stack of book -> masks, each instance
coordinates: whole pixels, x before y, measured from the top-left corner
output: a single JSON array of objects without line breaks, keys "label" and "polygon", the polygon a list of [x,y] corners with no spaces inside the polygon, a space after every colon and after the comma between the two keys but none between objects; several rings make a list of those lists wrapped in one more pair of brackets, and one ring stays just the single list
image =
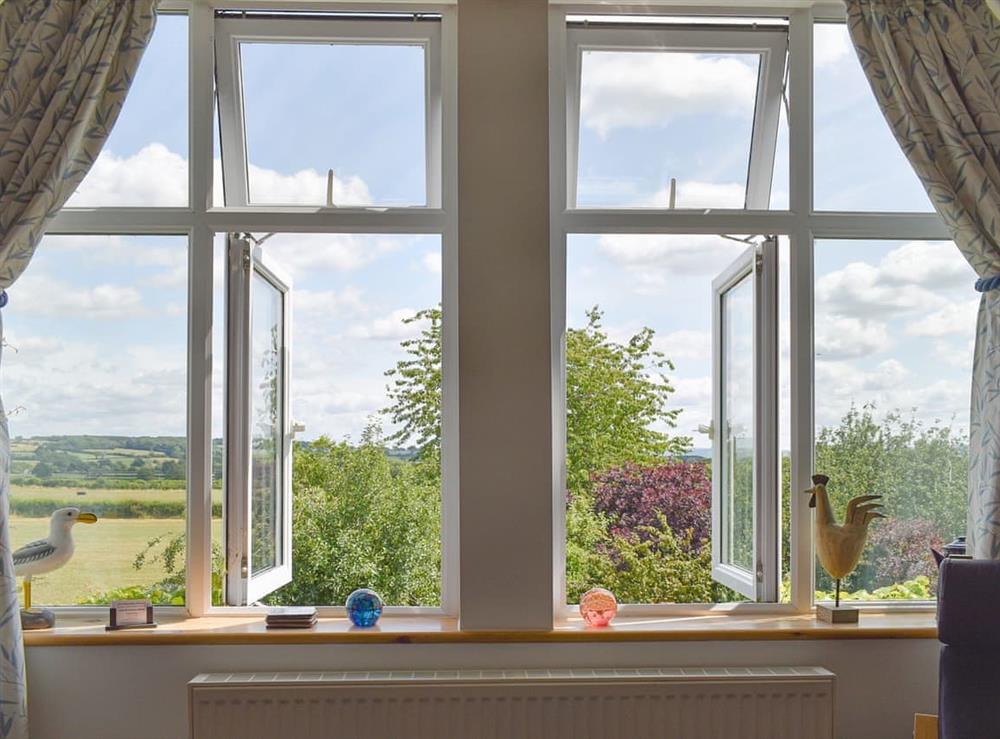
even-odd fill
[{"label": "stack of book", "polygon": [[282,607],[271,609],[266,617],[266,629],[281,629],[312,628],[317,622],[317,612],[315,607]]}]

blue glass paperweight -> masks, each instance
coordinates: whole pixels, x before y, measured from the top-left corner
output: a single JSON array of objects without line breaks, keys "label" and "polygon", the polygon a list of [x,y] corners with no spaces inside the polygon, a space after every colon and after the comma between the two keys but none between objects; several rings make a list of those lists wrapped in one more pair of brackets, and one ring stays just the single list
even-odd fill
[{"label": "blue glass paperweight", "polygon": [[370,627],[376,624],[381,615],[383,607],[383,602],[380,596],[372,590],[365,588],[354,590],[348,597],[346,603],[347,615],[356,627]]}]

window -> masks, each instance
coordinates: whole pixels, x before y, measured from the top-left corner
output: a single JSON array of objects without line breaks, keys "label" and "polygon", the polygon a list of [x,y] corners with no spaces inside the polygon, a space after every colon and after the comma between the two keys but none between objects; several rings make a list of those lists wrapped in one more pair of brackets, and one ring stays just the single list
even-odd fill
[{"label": "window", "polygon": [[[182,605],[197,615],[219,606],[304,603],[340,607],[350,590],[366,586],[381,590],[388,605],[455,614],[456,539],[446,534],[455,519],[454,385],[454,151],[444,157],[444,129],[454,125],[455,75],[442,62],[442,13],[265,13],[220,11],[211,15],[162,15],[125,109],[102,157],[116,166],[95,166],[70,207],[58,215],[28,274],[11,292],[12,310],[24,316],[22,355],[8,362],[8,379],[20,401],[14,539],[35,535],[54,504],[90,502],[108,536],[86,539],[80,530],[75,565],[54,575],[52,596],[42,579],[34,591],[39,602],[75,604],[149,595],[159,605]],[[175,208],[214,182],[214,209],[197,197],[189,211]],[[189,130],[194,151],[213,141],[216,156],[187,159]],[[64,384],[74,373],[84,379],[74,406]],[[187,70],[188,44],[203,64]],[[69,411],[54,408],[46,397],[65,397]],[[161,149],[170,155],[151,164],[142,157]],[[216,91],[211,119],[204,103]]]},{"label": "window", "polygon": [[[442,533],[445,445],[443,347],[449,313],[442,289],[442,237],[450,221],[441,214],[424,223],[427,235],[405,235],[394,225],[392,207],[439,207],[443,200],[441,146],[442,95],[439,18],[421,16],[405,21],[376,17],[221,14],[215,27],[222,176],[226,203],[265,213],[269,205],[323,206],[333,225],[298,234],[275,229],[229,237],[227,304],[225,471],[225,602],[235,606],[255,603],[341,605],[352,590],[365,586],[377,589],[389,605],[441,608],[446,604]],[[347,233],[336,233],[336,210],[360,212],[364,214]],[[356,233],[358,222],[372,227],[369,234]],[[330,94],[311,95],[320,86]],[[282,85],[273,81],[280,68]]]},{"label": "window", "polygon": [[[437,206],[440,201],[440,130],[429,116],[437,117],[440,104],[439,75],[428,71],[440,69],[439,23],[433,20],[415,21],[250,18],[220,19],[216,43],[220,104],[227,113],[222,116],[222,145],[227,203],[294,204],[349,206]],[[322,95],[305,94],[301,91],[321,89]]]},{"label": "window", "polygon": [[10,290],[4,369],[5,390],[16,405],[9,409],[12,444],[10,536],[16,548],[47,535],[52,512],[68,506],[97,514],[97,525],[74,527],[75,556],[64,568],[35,578],[33,602],[48,605],[104,604],[115,598],[149,597],[158,604],[184,605],[184,552],[187,474],[186,394],[187,240],[183,236],[46,235],[28,269]]},{"label": "window", "polygon": [[[768,241],[767,286],[754,284],[763,280],[765,240],[702,235],[570,235],[567,245],[566,351],[567,515],[567,596],[571,601],[598,582],[604,582],[626,603],[707,603],[757,597],[755,552],[765,555],[756,538],[777,515],[774,508],[754,497],[773,483],[753,481],[755,473],[776,474],[776,451],[753,445],[756,360],[769,350],[755,347],[754,307],[775,309],[776,292],[768,308],[762,293],[774,290],[777,248]],[[715,407],[722,389],[728,390],[725,414],[748,416],[740,431],[738,449],[732,446],[737,437],[718,438],[720,408]],[[737,514],[713,525],[713,511],[723,511],[722,500]],[[747,474],[739,477],[725,460],[735,459]],[[772,347],[768,373],[776,368],[776,348]],[[776,573],[776,555],[767,562],[768,573]],[[778,575],[771,574],[772,600]],[[765,538],[773,542],[773,524]]]},{"label": "window", "polygon": [[570,140],[569,200],[579,207],[651,208],[768,208],[784,74],[787,37],[782,29],[750,30],[651,28],[623,28],[614,23],[597,23],[569,28],[569,71],[575,82],[569,86]]},{"label": "window", "polygon": [[[556,232],[565,242],[565,319],[566,564],[564,605],[595,585],[609,586],[629,608],[750,600],[802,609],[827,596],[829,583],[813,562],[811,515],[799,494],[814,472],[827,474],[838,521],[849,496],[883,490],[891,521],[873,526],[868,550],[850,585],[853,598],[925,600],[934,594],[928,543],[964,533],[969,358],[975,311],[971,272],[934,215],[905,216],[871,211],[931,210],[917,180],[883,120],[841,24],[814,23],[811,11],[768,19],[593,15],[569,18],[565,34],[565,67],[554,77],[565,85],[565,152],[555,148],[553,186],[566,209],[553,215]],[[816,63],[806,79],[803,46],[788,47],[794,33],[812,35]],[[815,182],[806,182],[807,158],[794,156],[808,144],[815,153]],[[950,367],[946,376],[925,361],[931,353]],[[901,469],[908,465],[919,479],[901,485]],[[812,202],[836,213],[813,214]]]},{"label": "window", "polygon": [[[937,567],[929,551],[965,533],[968,471],[969,400],[978,295],[971,290],[976,275],[952,242],[845,240],[824,239],[815,243],[816,361],[816,469],[828,471],[832,479],[829,493],[835,508],[842,510],[851,496],[881,494],[887,519],[872,527],[867,547],[857,570],[846,581],[843,589],[861,599],[928,598],[936,591]],[[817,598],[830,598],[833,587],[827,574],[817,570]]]},{"label": "window", "polygon": [[843,23],[817,23],[814,36],[814,140],[815,204],[817,209],[845,211],[933,211],[933,207],[879,109],[850,40],[848,29]]}]

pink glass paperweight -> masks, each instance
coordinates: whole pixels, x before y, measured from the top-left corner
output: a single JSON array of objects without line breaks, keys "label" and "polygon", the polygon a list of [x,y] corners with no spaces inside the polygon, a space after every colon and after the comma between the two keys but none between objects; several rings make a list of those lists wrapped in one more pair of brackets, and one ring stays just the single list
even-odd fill
[{"label": "pink glass paperweight", "polygon": [[585,593],[580,600],[580,612],[584,620],[589,626],[598,627],[604,627],[610,624],[617,611],[617,601],[614,595],[609,590],[602,588],[593,588]]}]

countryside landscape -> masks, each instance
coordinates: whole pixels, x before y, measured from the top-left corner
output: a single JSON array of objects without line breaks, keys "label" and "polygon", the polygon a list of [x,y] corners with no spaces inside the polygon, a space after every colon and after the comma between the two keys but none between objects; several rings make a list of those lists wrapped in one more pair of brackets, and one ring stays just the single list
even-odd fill
[{"label": "countryside landscape", "polygon": [[[704,451],[674,431],[683,409],[672,406],[671,362],[653,346],[654,332],[647,327],[621,341],[608,336],[596,306],[584,326],[567,331],[567,591],[571,602],[595,584],[611,588],[623,603],[716,602],[739,598],[711,577],[711,464]],[[295,444],[293,466],[293,581],[265,598],[271,604],[339,604],[356,587],[373,587],[392,605],[433,605],[440,602],[441,313],[435,307],[407,319],[421,327],[417,336],[399,342],[405,358],[385,373],[388,405],[373,417],[359,441],[321,437]],[[76,529],[77,555],[67,567],[36,580],[36,601],[45,604],[96,604],[122,597],[149,597],[158,604],[184,604],[185,438],[162,436],[53,435],[12,440],[12,539],[15,547],[45,535],[52,510],[71,504],[99,515],[98,525]],[[964,531],[967,442],[949,423],[925,424],[899,412],[886,413],[870,404],[850,407],[838,425],[817,429],[816,470],[832,471],[831,498],[841,512],[851,496],[871,492],[883,495],[889,519],[875,526],[862,563],[846,582],[848,598],[932,598],[936,573],[928,550]],[[214,601],[221,602],[222,489],[213,488]],[[787,575],[789,469],[786,455],[782,464],[784,569]],[[213,440],[213,479],[222,481],[223,442]],[[817,572],[817,599],[829,598],[830,579]]]}]

